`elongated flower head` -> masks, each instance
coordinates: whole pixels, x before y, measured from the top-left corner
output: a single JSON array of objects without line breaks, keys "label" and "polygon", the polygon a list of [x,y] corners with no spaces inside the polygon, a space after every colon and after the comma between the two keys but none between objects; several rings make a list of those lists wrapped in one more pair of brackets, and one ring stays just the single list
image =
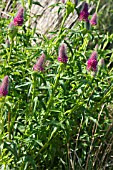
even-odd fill
[{"label": "elongated flower head", "polygon": [[98,14],[94,13],[91,20],[90,19],[90,24],[93,25],[97,25],[97,15]]},{"label": "elongated flower head", "polygon": [[45,58],[45,54],[43,53],[38,59],[36,63],[33,67],[33,70],[36,71],[43,71],[44,70],[43,65]]},{"label": "elongated flower head", "polygon": [[9,83],[8,76],[5,76],[0,86],[0,97],[5,96],[8,94],[8,89]]},{"label": "elongated flower head", "polygon": [[84,6],[81,12],[80,11],[79,20],[89,21],[88,20],[89,13],[88,10],[88,4],[85,2]]},{"label": "elongated flower head", "polygon": [[22,26],[24,21],[24,9],[21,7],[18,12],[13,21],[14,21],[14,25],[17,26]]},{"label": "elongated flower head", "polygon": [[97,63],[98,65],[97,56],[97,52],[95,51],[94,50],[87,62],[87,69],[88,71],[92,71],[97,72]]},{"label": "elongated flower head", "polygon": [[63,63],[67,63],[68,59],[67,54],[66,56],[65,44],[62,44],[59,49],[58,61]]}]

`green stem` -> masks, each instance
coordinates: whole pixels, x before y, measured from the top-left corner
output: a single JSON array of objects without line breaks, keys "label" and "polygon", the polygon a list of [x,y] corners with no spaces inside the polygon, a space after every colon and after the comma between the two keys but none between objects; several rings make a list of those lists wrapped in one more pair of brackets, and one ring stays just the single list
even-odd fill
[{"label": "green stem", "polygon": [[98,104],[99,105],[103,104],[105,100],[113,91],[113,86],[111,86],[110,90],[107,92]]},{"label": "green stem", "polygon": [[66,14],[65,14],[63,19],[61,25],[58,35],[59,36],[62,32],[64,25],[68,15]]},{"label": "green stem", "polygon": [[10,52],[9,50],[8,61],[9,64],[11,56],[12,52],[13,44],[13,39],[11,39]]},{"label": "green stem", "polygon": [[10,127],[11,115],[9,111],[8,113],[8,127],[9,137],[9,141],[11,138]]},{"label": "green stem", "polygon": [[51,107],[51,106],[53,99],[55,91],[57,88],[60,77],[60,75],[62,71],[63,67],[63,63],[62,62],[59,68],[58,73],[56,77],[56,80],[53,87],[52,92],[49,99],[47,103],[47,114],[48,112]]},{"label": "green stem", "polygon": [[33,106],[35,95],[35,82],[36,84],[35,77],[35,72],[32,77],[32,98],[31,107],[33,111]]},{"label": "green stem", "polygon": [[24,0],[21,0],[22,6],[25,7],[25,3]]},{"label": "green stem", "polygon": [[55,42],[56,45],[57,43],[61,38],[60,36],[63,30],[64,25],[68,15],[66,14],[65,14],[63,19],[61,25],[57,38]]},{"label": "green stem", "polygon": [[4,124],[3,111],[4,105],[4,100],[0,102],[0,136],[3,132],[4,126]]},{"label": "green stem", "polygon": [[96,13],[97,13],[99,8],[100,2],[100,0],[98,0],[97,6],[96,9]]},{"label": "green stem", "polygon": [[80,109],[78,108],[82,106],[84,102],[78,102],[80,103],[76,102],[78,103],[74,106],[73,107],[72,109],[68,110],[63,114],[66,115],[68,114],[69,115],[78,109]]}]

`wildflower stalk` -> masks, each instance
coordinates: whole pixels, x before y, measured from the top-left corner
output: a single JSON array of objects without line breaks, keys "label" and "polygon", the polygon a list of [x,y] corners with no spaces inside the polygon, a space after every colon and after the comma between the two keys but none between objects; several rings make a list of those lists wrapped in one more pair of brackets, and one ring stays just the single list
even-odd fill
[{"label": "wildflower stalk", "polygon": [[8,112],[8,127],[9,139],[10,141],[11,137],[10,128],[11,116],[10,112]]},{"label": "wildflower stalk", "polygon": [[62,32],[64,25],[68,15],[67,16],[67,12],[64,16],[63,20],[61,24],[60,31],[59,29],[58,38]]},{"label": "wildflower stalk", "polygon": [[102,105],[100,104],[104,103],[105,100],[108,96],[109,98],[109,95],[113,93],[113,85],[111,85],[110,89],[109,89],[101,100],[98,104],[98,105]]},{"label": "wildflower stalk", "polygon": [[12,52],[13,44],[13,39],[11,37],[11,42],[10,49],[8,57],[8,64],[9,64]]},{"label": "wildflower stalk", "polygon": [[35,74],[37,73],[34,73],[32,77],[32,109],[33,107],[33,101],[35,97],[35,90],[36,82],[36,78]]},{"label": "wildflower stalk", "polygon": [[100,0],[98,0],[97,6],[96,9],[96,13],[97,13],[99,8],[100,2]]},{"label": "wildflower stalk", "polygon": [[0,136],[2,134],[4,127],[4,123],[3,114],[4,102],[5,98],[2,98],[2,100],[0,100]]},{"label": "wildflower stalk", "polygon": [[82,106],[84,102],[77,102],[75,106],[71,109],[66,111],[64,114],[65,115],[69,114],[67,115],[69,115],[78,109]]},{"label": "wildflower stalk", "polygon": [[47,108],[47,113],[48,113],[50,108],[51,108],[52,103],[55,91],[57,88],[59,81],[61,72],[62,72],[64,64],[62,63],[61,62],[58,72],[58,74],[57,74],[55,82],[53,86],[52,92],[49,99],[47,103],[47,107],[46,110]]},{"label": "wildflower stalk", "polygon": [[22,6],[25,7],[25,3],[24,0],[21,0]]},{"label": "wildflower stalk", "polygon": [[64,25],[66,20],[68,16],[68,14],[66,13],[63,18],[60,29],[57,36],[55,43],[56,45],[57,43],[61,38],[61,36],[60,36],[63,30]]},{"label": "wildflower stalk", "polygon": [[[0,136],[2,133],[4,128],[4,124],[3,111],[4,106],[5,102],[5,97],[2,97],[0,100]],[[7,122],[8,120],[7,128],[8,138],[10,141],[11,137],[10,126],[11,118],[11,114],[12,113],[8,112],[8,117]]]}]

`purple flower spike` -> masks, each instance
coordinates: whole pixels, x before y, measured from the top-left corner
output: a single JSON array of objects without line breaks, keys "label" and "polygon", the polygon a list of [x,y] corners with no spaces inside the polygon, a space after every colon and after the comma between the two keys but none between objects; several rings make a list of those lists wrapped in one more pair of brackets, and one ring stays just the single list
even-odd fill
[{"label": "purple flower spike", "polygon": [[97,15],[98,14],[94,13],[91,20],[90,19],[90,24],[93,25],[97,25]]},{"label": "purple flower spike", "polygon": [[14,21],[14,25],[17,26],[22,26],[24,21],[24,9],[22,8],[20,8],[18,12],[13,21]]},{"label": "purple flower spike", "polygon": [[45,58],[45,54],[43,53],[38,59],[36,63],[33,67],[33,70],[36,71],[43,71],[44,70],[43,65]]},{"label": "purple flower spike", "polygon": [[65,44],[62,44],[59,49],[59,52],[58,61],[63,63],[67,63],[68,59],[68,58],[65,51]]},{"label": "purple flower spike", "polygon": [[9,83],[8,76],[5,76],[1,84],[0,89],[0,97],[5,96],[8,94],[8,89]]},{"label": "purple flower spike", "polygon": [[97,63],[98,65],[97,56],[97,52],[95,51],[94,50],[87,62],[87,69],[88,71],[92,71],[97,72]]},{"label": "purple flower spike", "polygon": [[79,18],[79,20],[83,21],[81,20],[88,21],[89,12],[88,11],[88,4],[85,2],[83,9],[80,13]]}]

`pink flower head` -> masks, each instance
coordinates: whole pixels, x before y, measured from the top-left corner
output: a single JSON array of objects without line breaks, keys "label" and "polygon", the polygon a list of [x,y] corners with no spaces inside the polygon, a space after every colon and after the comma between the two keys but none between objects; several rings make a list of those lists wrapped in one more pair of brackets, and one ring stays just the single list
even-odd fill
[{"label": "pink flower head", "polygon": [[63,63],[67,63],[68,59],[68,58],[65,51],[65,44],[62,44],[59,49],[59,52],[58,61]]},{"label": "pink flower head", "polygon": [[23,17],[24,13],[24,9],[22,8],[20,8],[18,12],[13,21],[14,21],[14,25],[17,26],[22,26],[24,21],[24,15]]},{"label": "pink flower head", "polygon": [[89,13],[88,10],[88,4],[85,2],[83,9],[80,13],[79,18],[81,20],[89,21],[88,20]]},{"label": "pink flower head", "polygon": [[90,24],[93,25],[97,25],[97,15],[98,14],[94,13],[91,20],[90,19]]},{"label": "pink flower head", "polygon": [[94,50],[87,62],[87,69],[88,71],[92,71],[97,72],[97,63],[98,65],[97,56],[97,52],[95,51]]},{"label": "pink flower head", "polygon": [[43,71],[44,70],[43,65],[45,58],[45,54],[43,53],[38,59],[36,63],[33,67],[33,70],[36,71]]},{"label": "pink flower head", "polygon": [[8,76],[5,76],[0,86],[0,97],[5,96],[8,94],[8,87],[9,83]]}]

